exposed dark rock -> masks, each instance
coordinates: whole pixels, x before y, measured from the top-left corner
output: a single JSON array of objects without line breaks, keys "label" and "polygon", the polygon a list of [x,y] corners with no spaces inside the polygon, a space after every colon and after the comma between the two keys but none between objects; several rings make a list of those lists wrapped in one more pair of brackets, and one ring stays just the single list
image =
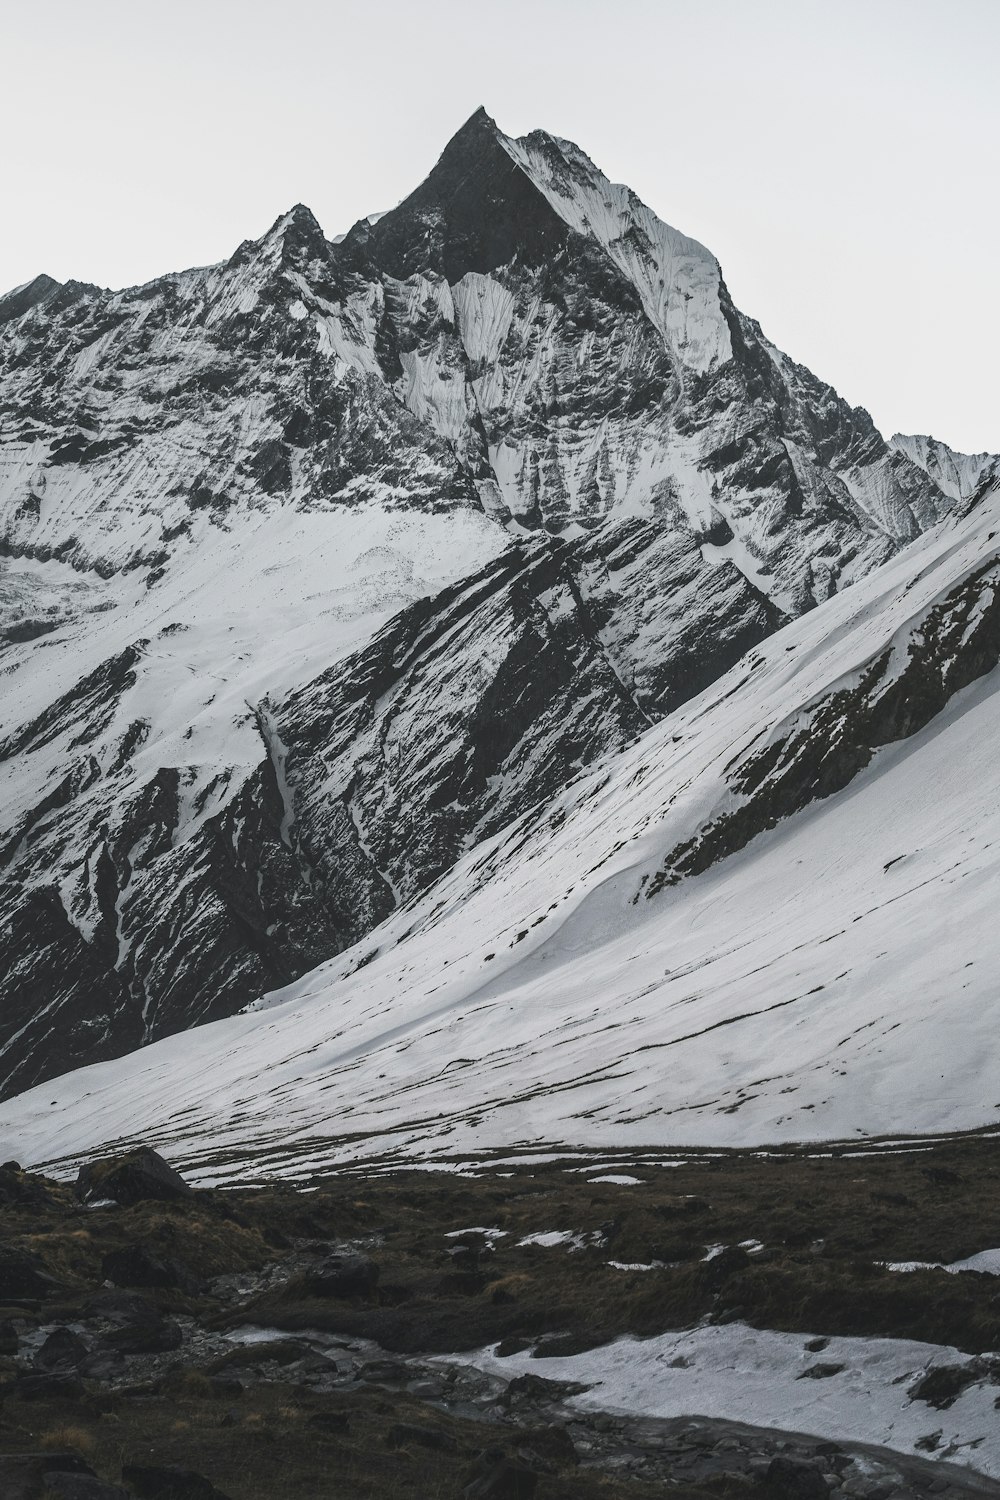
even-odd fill
[{"label": "exposed dark rock", "polygon": [[509,1459],[496,1449],[484,1451],[475,1466],[475,1477],[462,1491],[463,1500],[533,1500],[538,1484],[538,1475],[521,1463]]},{"label": "exposed dark rock", "polygon": [[454,1451],[457,1446],[455,1439],[448,1433],[442,1429],[434,1427],[409,1423],[395,1423],[389,1429],[386,1435],[387,1444],[391,1447],[403,1447],[414,1444],[418,1446],[446,1451]]},{"label": "exposed dark rock", "polygon": [[141,1244],[134,1244],[111,1252],[102,1260],[102,1277],[120,1287],[177,1288],[192,1290],[197,1289],[197,1281],[187,1269],[173,1258]]},{"label": "exposed dark rock", "polygon": [[70,1329],[63,1327],[54,1330],[48,1335],[36,1353],[34,1363],[39,1369],[55,1371],[62,1369],[77,1370],[86,1360],[90,1352],[88,1343]]},{"label": "exposed dark rock", "polygon": [[770,1500],[825,1500],[830,1492],[830,1486],[818,1467],[803,1460],[779,1455],[772,1459],[766,1470],[765,1482]]},{"label": "exposed dark rock", "polygon": [[154,1322],[133,1324],[116,1329],[105,1335],[103,1342],[105,1347],[115,1353],[124,1355],[153,1354],[167,1352],[180,1348],[183,1343],[183,1333],[180,1325],[170,1318],[161,1318]]},{"label": "exposed dark rock", "polygon": [[187,1199],[193,1191],[177,1171],[152,1149],[143,1147],[124,1155],[90,1163],[80,1168],[76,1185],[77,1195],[85,1202],[109,1198],[125,1206],[144,1201],[174,1201]]},{"label": "exposed dark rock", "polygon": [[926,1374],[909,1389],[908,1394],[912,1400],[922,1401],[939,1410],[949,1409],[967,1387],[982,1378],[983,1370],[974,1362],[963,1366],[937,1366]]},{"label": "exposed dark rock", "polygon": [[304,1288],[309,1295],[322,1298],[350,1299],[371,1297],[377,1285],[379,1273],[378,1266],[368,1257],[352,1254],[332,1255],[304,1277]]},{"label": "exposed dark rock", "polygon": [[36,1260],[27,1253],[0,1245],[0,1301],[7,1303],[14,1299],[49,1296],[58,1289],[58,1283],[42,1269]]},{"label": "exposed dark rock", "polygon": [[4,1500],[38,1500],[39,1495],[43,1493],[43,1485],[47,1476],[59,1474],[68,1476],[93,1477],[93,1471],[78,1454],[53,1452],[49,1453],[32,1453],[9,1455],[0,1455],[0,1494]]}]

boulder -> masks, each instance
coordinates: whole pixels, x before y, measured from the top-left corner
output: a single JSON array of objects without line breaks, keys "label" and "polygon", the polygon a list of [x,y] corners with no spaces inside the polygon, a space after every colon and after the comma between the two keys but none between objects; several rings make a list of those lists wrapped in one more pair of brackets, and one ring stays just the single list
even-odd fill
[{"label": "boulder", "polygon": [[103,1347],[121,1355],[133,1355],[172,1352],[183,1345],[183,1333],[180,1325],[172,1319],[161,1317],[154,1321],[134,1323],[117,1328],[104,1336]]},{"label": "boulder", "polygon": [[16,1249],[0,1247],[0,1302],[19,1301],[25,1298],[43,1298],[61,1289],[58,1282],[46,1273],[36,1258]]},{"label": "boulder", "polygon": [[513,1461],[491,1449],[486,1451],[476,1463],[477,1475],[462,1491],[463,1500],[533,1500],[537,1486],[537,1474],[521,1464]]},{"label": "boulder", "polygon": [[965,1366],[939,1366],[931,1370],[909,1389],[908,1394],[912,1400],[920,1400],[939,1410],[949,1409],[961,1393],[983,1375],[982,1367],[975,1362]]},{"label": "boulder", "polygon": [[44,1207],[53,1202],[53,1196],[44,1179],[26,1174],[16,1162],[8,1162],[0,1166],[0,1207]]},{"label": "boulder", "polygon": [[53,1452],[10,1455],[0,1455],[0,1495],[5,1500],[36,1500],[47,1475],[58,1473],[68,1475],[93,1476],[93,1471],[78,1454]]},{"label": "boulder", "polygon": [[159,1307],[152,1300],[137,1293],[124,1290],[102,1289],[87,1301],[83,1310],[87,1317],[103,1319],[118,1325],[131,1325],[158,1321],[162,1316]]},{"label": "boulder", "polygon": [[77,1334],[67,1327],[58,1327],[50,1333],[36,1352],[34,1362],[36,1369],[49,1371],[64,1370],[78,1370],[86,1360],[90,1352],[88,1344]]},{"label": "boulder", "polygon": [[197,1288],[196,1280],[184,1266],[170,1256],[163,1255],[143,1244],[135,1243],[110,1252],[103,1257],[101,1270],[103,1279],[121,1287],[176,1288],[194,1292]]},{"label": "boulder", "polygon": [[76,1186],[76,1194],[84,1203],[110,1199],[126,1207],[145,1200],[180,1201],[189,1198],[193,1191],[177,1171],[152,1149],[143,1147],[126,1154],[86,1164],[79,1171]]},{"label": "boulder", "polygon": [[830,1486],[820,1469],[807,1461],[781,1455],[772,1459],[761,1482],[766,1488],[768,1500],[826,1500],[830,1493]]},{"label": "boulder", "polygon": [[378,1267],[369,1257],[351,1253],[339,1253],[331,1256],[303,1277],[305,1292],[315,1297],[347,1300],[372,1297],[378,1280]]}]

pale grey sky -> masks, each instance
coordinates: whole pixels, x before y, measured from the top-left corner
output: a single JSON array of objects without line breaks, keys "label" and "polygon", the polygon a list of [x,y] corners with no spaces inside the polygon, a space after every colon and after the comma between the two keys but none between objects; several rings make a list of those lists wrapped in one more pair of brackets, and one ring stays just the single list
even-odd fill
[{"label": "pale grey sky", "polygon": [[882,430],[928,431],[962,449],[1000,451],[995,352],[1000,348],[1000,293],[996,273],[1000,218],[1000,0],[333,0],[0,0],[0,38],[5,64],[0,106],[4,158],[0,288],[14,286],[41,271],[118,286],[225,257],[296,201],[307,202],[331,236],[365,213],[392,206],[426,174],[449,137],[480,103],[509,134],[540,127],[577,141],[610,177],[625,181],[667,221],[705,242],[720,259],[734,299],[786,351],[872,413]]}]

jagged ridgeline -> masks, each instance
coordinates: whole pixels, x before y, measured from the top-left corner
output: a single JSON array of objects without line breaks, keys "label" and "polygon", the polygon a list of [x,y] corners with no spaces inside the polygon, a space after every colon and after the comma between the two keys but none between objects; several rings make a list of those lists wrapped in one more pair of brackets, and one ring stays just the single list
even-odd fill
[{"label": "jagged ridgeline", "polygon": [[362,221],[334,243],[300,205],[221,265],[176,273],[118,293],[43,276],[0,299],[0,1083],[5,1093],[236,1010],[357,941],[475,846],[706,687],[775,630],[880,564],[951,510],[972,505],[994,469],[923,439],[885,443],[869,418],[776,349],[732,303],[715,258],[605,177],[576,146],[540,131],[512,141],[481,110],[457,133],[426,180],[392,212]]}]

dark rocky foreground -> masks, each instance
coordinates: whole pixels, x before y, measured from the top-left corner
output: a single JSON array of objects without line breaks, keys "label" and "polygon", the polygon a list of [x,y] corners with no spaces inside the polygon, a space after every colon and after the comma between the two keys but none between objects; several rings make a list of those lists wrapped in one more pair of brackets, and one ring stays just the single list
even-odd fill
[{"label": "dark rocky foreground", "polygon": [[[879,1260],[952,1260],[1000,1243],[1000,1147],[993,1139],[967,1139],[872,1154],[689,1155],[671,1168],[642,1162],[638,1185],[591,1181],[580,1159],[486,1167],[475,1178],[436,1172],[350,1172],[306,1183],[195,1191],[151,1153],[90,1165],[74,1188],[8,1164],[0,1169],[0,1495],[5,1500],[268,1500],[406,1496],[557,1500],[707,1496],[787,1500],[1000,1494],[1000,1487],[952,1464],[689,1415],[662,1421],[573,1407],[574,1387],[549,1378],[545,1357],[583,1350],[617,1337],[734,1320],[813,1336],[845,1334],[918,1338],[978,1355],[977,1379],[1000,1385],[1000,1301],[994,1276],[926,1271],[899,1277],[880,1268]],[[532,1349],[538,1374],[487,1375],[441,1356],[492,1344],[503,1354]],[[966,1378],[955,1366],[902,1396],[926,1405],[929,1443]],[[572,1254],[517,1241],[555,1227],[572,1227],[585,1244]],[[659,1263],[643,1275],[612,1264]]]}]

